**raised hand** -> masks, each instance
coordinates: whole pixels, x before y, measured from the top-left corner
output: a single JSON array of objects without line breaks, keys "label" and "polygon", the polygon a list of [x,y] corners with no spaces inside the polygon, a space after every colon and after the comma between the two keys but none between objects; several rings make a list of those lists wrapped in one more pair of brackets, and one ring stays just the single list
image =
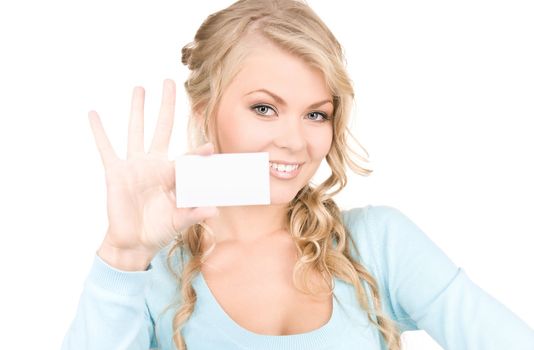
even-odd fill
[{"label": "raised hand", "polygon": [[[176,89],[175,84],[172,80],[165,80],[161,106],[155,133],[149,151],[144,151],[144,103],[145,93],[143,87],[134,87],[128,131],[128,143],[126,160],[118,158],[109,141],[103,128],[98,114],[94,111],[89,112],[90,123],[105,170],[107,193],[107,206],[109,225],[106,235],[98,252],[99,256],[112,266],[124,270],[144,270],[157,252],[171,241],[178,232],[204,219],[217,215],[217,208],[212,207],[196,208],[177,208],[175,188],[175,162],[168,160],[168,150],[174,118]],[[209,155],[214,152],[212,143],[207,143],[195,150],[192,154]]]}]

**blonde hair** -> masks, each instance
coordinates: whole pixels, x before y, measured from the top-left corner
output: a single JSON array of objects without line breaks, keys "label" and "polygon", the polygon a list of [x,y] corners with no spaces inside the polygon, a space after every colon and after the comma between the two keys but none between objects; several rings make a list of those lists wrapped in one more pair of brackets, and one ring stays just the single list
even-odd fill
[{"label": "blonde hair", "polygon": [[[368,161],[348,146],[348,137],[352,138],[368,155],[366,151],[349,131],[348,122],[354,99],[354,91],[346,70],[342,47],[327,27],[305,2],[296,0],[240,0],[228,7],[209,16],[198,29],[193,42],[182,48],[182,61],[191,71],[185,86],[194,115],[189,120],[189,148],[193,149],[206,141],[213,123],[213,118],[223,91],[239,71],[240,63],[247,53],[242,44],[245,35],[255,32],[281,48],[301,58],[310,65],[321,70],[334,99],[333,134],[332,145],[325,159],[333,172],[325,181],[316,187],[306,184],[289,204],[286,219],[286,226],[295,242],[299,258],[293,270],[293,282],[298,289],[307,294],[315,294],[308,284],[312,272],[319,272],[329,285],[331,295],[334,289],[331,283],[333,276],[353,285],[359,305],[367,312],[369,321],[378,328],[389,350],[400,350],[400,333],[395,322],[389,318],[382,310],[377,281],[351,253],[351,244],[358,255],[356,246],[350,234],[343,224],[341,213],[332,197],[344,188],[347,182],[345,171],[346,164],[359,175],[367,176],[372,172],[351,159],[351,155],[362,161]],[[172,258],[180,252],[183,270],[176,274],[181,296],[173,321],[173,341],[179,350],[187,349],[181,330],[193,312],[197,296],[191,282],[199,272],[205,258],[214,248],[214,244],[205,252],[201,243],[206,234],[213,237],[213,233],[205,223],[201,221],[182,232],[169,251],[167,261],[170,268]],[[189,254],[188,262],[184,265],[183,253]],[[370,299],[365,288],[370,290]]]}]

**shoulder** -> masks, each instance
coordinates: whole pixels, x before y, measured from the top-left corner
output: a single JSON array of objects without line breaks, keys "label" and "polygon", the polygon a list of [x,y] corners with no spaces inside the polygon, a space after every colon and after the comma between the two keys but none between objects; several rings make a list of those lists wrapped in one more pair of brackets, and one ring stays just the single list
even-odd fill
[{"label": "shoulder", "polygon": [[394,207],[383,205],[375,206],[369,205],[362,208],[354,208],[343,212],[343,219],[347,230],[353,239],[364,265],[369,266],[379,283],[385,307],[390,310],[397,320],[402,320],[408,328],[413,329],[414,325],[406,311],[409,310],[415,314],[422,308],[429,304],[450,282],[457,275],[458,267],[431,239],[428,235],[400,210]]},{"label": "shoulder", "polygon": [[420,229],[401,211],[394,207],[386,205],[366,205],[368,206],[354,208],[342,211],[343,222],[354,243],[364,249],[371,249],[383,248],[391,244],[391,242],[411,236],[424,235]]},{"label": "shoulder", "polygon": [[408,279],[409,275],[416,273],[423,274],[424,270],[430,280],[435,272],[448,276],[456,274],[456,266],[441,248],[424,231],[399,209],[384,205],[375,206],[369,205],[362,208],[356,208],[343,212],[345,227],[349,231],[363,262],[372,265],[373,269],[389,284],[402,283],[402,279]]},{"label": "shoulder", "polygon": [[413,223],[403,212],[393,206],[383,205],[368,205],[364,207],[358,207],[342,211],[343,222],[349,227],[364,225],[370,226],[374,229],[379,228],[383,230],[389,226],[401,223]]},{"label": "shoulder", "polygon": [[399,308],[390,288],[393,279],[397,279],[400,274],[394,269],[402,264],[403,252],[407,252],[401,246],[402,242],[410,241],[401,237],[411,234],[405,228],[408,218],[397,208],[385,205],[366,205],[368,206],[341,211],[344,224],[347,231],[349,248],[352,256],[360,262],[376,280],[380,294],[381,304],[388,315],[402,324],[402,330],[417,329],[413,323]]},{"label": "shoulder", "polygon": [[342,212],[343,221],[347,229],[356,243],[373,245],[376,248],[387,249],[388,247],[394,249],[399,248],[403,245],[407,244],[413,246],[428,244],[430,239],[412,219],[399,209],[388,205],[368,205],[364,207],[353,208]]},{"label": "shoulder", "polygon": [[380,282],[386,283],[389,261],[393,255],[389,248],[399,246],[394,242],[404,234],[399,227],[405,224],[408,219],[399,209],[386,205],[368,205],[363,207],[358,207],[342,211],[342,219],[348,235],[347,242],[351,255],[371,271]]}]

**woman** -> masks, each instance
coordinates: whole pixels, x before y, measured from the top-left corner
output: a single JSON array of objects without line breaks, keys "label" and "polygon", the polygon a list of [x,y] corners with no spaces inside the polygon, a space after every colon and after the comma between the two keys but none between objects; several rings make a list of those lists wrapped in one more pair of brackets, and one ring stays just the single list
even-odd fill
[{"label": "woman", "polygon": [[[146,154],[143,145],[143,88],[134,89],[129,129],[127,160],[120,160],[112,149],[95,111],[88,116],[107,173],[109,229],[95,259],[74,322],[65,338],[63,349],[340,349],[400,349],[400,333],[405,330],[424,329],[446,349],[534,349],[534,331],[476,285],[419,228],[395,208],[384,206],[369,206],[341,212],[331,197],[346,185],[345,165],[362,175],[371,173],[350,158],[366,159],[348,148],[348,119],[354,94],[344,66],[341,46],[315,13],[301,1],[243,0],[208,17],[197,32],[194,41],[182,49],[182,61],[192,71],[185,85],[191,103],[190,148],[194,154],[269,152],[271,205],[177,209],[176,204],[174,163],[166,159],[173,124],[175,87],[173,81],[165,81],[163,102],[152,144]],[[309,182],[324,158],[332,170],[330,178],[314,187]]]}]

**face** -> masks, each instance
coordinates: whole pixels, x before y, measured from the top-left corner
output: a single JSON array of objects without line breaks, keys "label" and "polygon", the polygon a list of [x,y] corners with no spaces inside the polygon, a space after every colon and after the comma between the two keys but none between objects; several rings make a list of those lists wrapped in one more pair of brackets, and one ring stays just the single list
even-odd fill
[{"label": "face", "polygon": [[333,128],[332,116],[334,107],[332,99],[321,71],[312,67],[299,58],[291,55],[267,42],[262,42],[252,48],[251,53],[247,55],[239,72],[223,93],[215,119],[216,139],[214,143],[218,153],[268,152],[270,163],[271,204],[287,203],[293,199],[299,190],[308,183],[329,151],[332,142]]}]

